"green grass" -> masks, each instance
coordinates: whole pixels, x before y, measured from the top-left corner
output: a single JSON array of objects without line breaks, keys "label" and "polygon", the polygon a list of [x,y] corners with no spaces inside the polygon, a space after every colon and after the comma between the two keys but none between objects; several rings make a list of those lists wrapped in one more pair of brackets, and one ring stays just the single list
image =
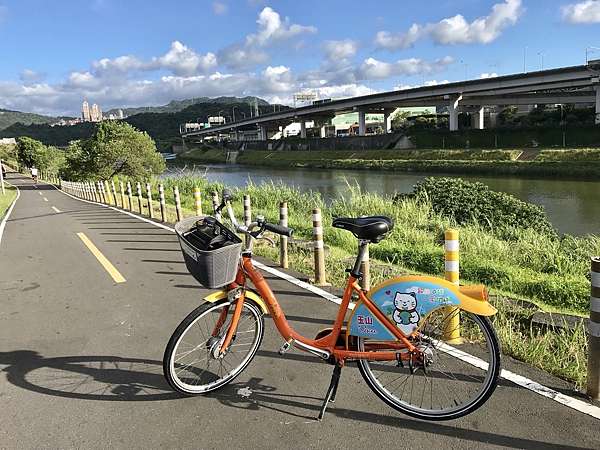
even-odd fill
[{"label": "green grass", "polygon": [[600,162],[600,149],[570,149],[568,150],[543,150],[535,159],[535,161],[548,162],[576,161],[579,162]]},{"label": "green grass", "polygon": [[3,218],[6,211],[9,207],[15,198],[16,198],[17,192],[15,188],[5,183],[5,194],[2,194],[0,189],[0,219]]}]

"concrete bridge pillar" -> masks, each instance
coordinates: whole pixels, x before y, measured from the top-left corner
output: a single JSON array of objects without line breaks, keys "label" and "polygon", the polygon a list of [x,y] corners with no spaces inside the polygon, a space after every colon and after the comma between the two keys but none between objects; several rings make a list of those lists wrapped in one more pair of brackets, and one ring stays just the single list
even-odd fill
[{"label": "concrete bridge pillar", "polygon": [[301,120],[300,123],[300,137],[303,138],[303,139],[307,137],[306,128],[306,122],[303,120]]},{"label": "concrete bridge pillar", "polygon": [[259,140],[263,141],[267,140],[267,131],[266,126],[262,125],[260,125],[259,128],[259,134],[258,136]]},{"label": "concrete bridge pillar", "polygon": [[364,111],[359,111],[359,136],[365,136],[366,134],[366,112]]},{"label": "concrete bridge pillar", "polygon": [[596,113],[595,120],[595,124],[600,124],[600,85],[597,85],[595,88],[596,93],[595,112]]},{"label": "concrete bridge pillar", "polygon": [[391,112],[386,110],[384,113],[383,117],[384,117],[383,123],[384,133],[391,133],[392,131],[392,119]]},{"label": "concrete bridge pillar", "polygon": [[449,131],[458,131],[458,123],[459,103],[462,98],[462,94],[450,101],[448,108],[449,112]]},{"label": "concrete bridge pillar", "polygon": [[320,128],[320,137],[322,138],[327,138],[326,131],[327,126],[325,125]]},{"label": "concrete bridge pillar", "polygon": [[476,113],[472,115],[472,127],[475,129],[479,129],[481,130],[485,128],[484,123],[484,107],[482,107],[478,109]]}]

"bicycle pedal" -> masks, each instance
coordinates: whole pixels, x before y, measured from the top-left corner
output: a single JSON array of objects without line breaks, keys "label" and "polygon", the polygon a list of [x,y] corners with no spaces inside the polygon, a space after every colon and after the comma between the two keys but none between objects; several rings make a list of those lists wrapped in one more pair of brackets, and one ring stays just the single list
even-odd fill
[{"label": "bicycle pedal", "polygon": [[291,339],[283,343],[278,352],[282,357],[287,351],[289,351],[293,344],[294,340],[295,339]]}]

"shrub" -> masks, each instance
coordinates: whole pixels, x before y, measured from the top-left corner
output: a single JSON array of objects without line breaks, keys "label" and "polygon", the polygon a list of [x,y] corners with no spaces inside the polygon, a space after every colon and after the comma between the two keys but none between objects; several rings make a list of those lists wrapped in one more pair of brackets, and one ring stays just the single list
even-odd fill
[{"label": "shrub", "polygon": [[453,178],[433,178],[429,177],[414,186],[413,195],[420,200],[425,200],[431,203],[433,211],[451,219],[462,225],[473,223],[478,224],[487,229],[501,233],[513,228],[526,229],[530,228],[542,233],[554,235],[556,234],[542,207],[524,202],[508,194],[490,190],[488,186],[478,182],[471,182]]}]

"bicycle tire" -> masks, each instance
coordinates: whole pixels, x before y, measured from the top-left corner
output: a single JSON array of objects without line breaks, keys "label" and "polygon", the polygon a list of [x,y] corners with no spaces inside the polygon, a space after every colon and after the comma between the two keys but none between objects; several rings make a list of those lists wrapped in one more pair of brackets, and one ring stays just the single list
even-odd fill
[{"label": "bicycle tire", "polygon": [[[264,337],[264,318],[260,308],[253,300],[245,299],[242,312],[236,333],[225,356],[232,354],[231,348],[241,344],[235,340],[244,322],[244,312],[249,313],[254,319],[255,335],[248,351],[239,364],[222,376],[205,384],[191,384],[182,380],[175,367],[177,351],[182,339],[195,324],[199,324],[199,319],[226,306],[230,306],[230,313],[236,303],[231,304],[226,300],[213,303],[206,303],[193,310],[179,325],[171,337],[166,347],[163,358],[163,373],[168,383],[176,391],[187,396],[200,395],[214,391],[226,385],[235,379],[252,361]],[[210,361],[216,361],[222,369],[224,358],[217,358],[211,355],[214,345],[209,349],[209,339],[219,339],[210,337],[207,341],[199,344],[191,351],[186,353],[185,356],[196,352],[201,353],[206,350],[207,369],[202,369],[200,375],[213,373],[206,371],[210,365]],[[190,369],[192,362],[183,368],[191,373],[197,368]],[[228,319],[221,328],[227,330]]]},{"label": "bicycle tire", "polygon": [[[413,417],[425,420],[439,421],[456,419],[471,413],[483,405],[493,393],[497,385],[501,368],[500,353],[500,348],[495,331],[487,318],[461,311],[461,315],[469,315],[480,325],[489,343],[491,357],[488,366],[487,376],[483,387],[474,398],[462,406],[446,411],[441,410],[437,411],[432,410],[428,412],[423,409],[410,406],[393,395],[373,377],[370,360],[359,360],[358,365],[360,372],[367,384],[381,400],[396,410]],[[365,338],[358,338],[357,343],[359,350],[364,349]]]}]

